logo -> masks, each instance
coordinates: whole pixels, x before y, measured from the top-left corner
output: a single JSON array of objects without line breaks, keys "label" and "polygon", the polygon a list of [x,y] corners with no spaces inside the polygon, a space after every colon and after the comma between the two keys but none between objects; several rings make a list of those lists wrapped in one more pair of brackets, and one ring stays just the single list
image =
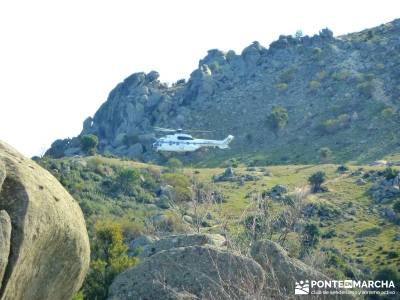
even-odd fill
[{"label": "logo", "polygon": [[309,294],[310,285],[308,280],[302,281],[302,280],[300,281],[295,283],[295,294],[298,295],[302,295]]},{"label": "logo", "polygon": [[385,280],[381,281],[367,280],[362,281],[360,280],[301,280],[295,282],[295,295],[339,295],[343,294],[362,295],[396,295],[395,285],[392,280]]}]

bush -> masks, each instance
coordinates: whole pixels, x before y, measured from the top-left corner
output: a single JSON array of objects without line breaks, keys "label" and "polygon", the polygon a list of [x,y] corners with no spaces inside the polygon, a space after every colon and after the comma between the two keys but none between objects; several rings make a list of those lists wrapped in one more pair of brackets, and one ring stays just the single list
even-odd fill
[{"label": "bush", "polygon": [[309,88],[313,91],[315,91],[319,89],[321,85],[321,83],[320,82],[315,80],[311,80],[309,83]]},{"label": "bush", "polygon": [[321,191],[321,186],[324,182],[326,178],[326,176],[325,172],[321,171],[319,171],[313,174],[308,178],[308,182],[310,183],[312,188],[312,192],[316,193],[317,192]]},{"label": "bush", "polygon": [[339,167],[338,165],[337,172],[346,172],[350,169],[345,165],[340,165]]},{"label": "bush", "polygon": [[286,84],[293,80],[294,76],[295,71],[296,73],[296,68],[292,67],[285,70],[285,71],[280,74],[279,78],[281,83],[286,83]]},{"label": "bush", "polygon": [[375,236],[379,235],[382,231],[383,230],[379,227],[375,226],[367,228],[366,228],[357,233],[356,237],[366,237]]},{"label": "bush", "polygon": [[157,230],[164,232],[175,233],[184,233],[188,231],[188,227],[176,213],[172,212],[169,212],[165,214],[165,219],[155,225]]},{"label": "bush", "polygon": [[87,134],[89,135],[85,135],[80,138],[81,148],[81,150],[85,153],[89,155],[93,155],[96,153],[96,149],[99,141],[98,140],[97,136],[96,136],[92,134]]},{"label": "bush", "polygon": [[319,59],[321,57],[322,53],[322,49],[318,47],[315,47],[312,51],[312,52],[314,56],[314,57]]},{"label": "bush", "polygon": [[391,180],[395,178],[398,174],[399,172],[394,169],[390,167],[387,167],[384,171],[384,175],[387,180]]},{"label": "bush", "polygon": [[271,130],[275,133],[287,126],[288,120],[288,113],[286,108],[278,106],[273,106],[271,113],[267,118],[267,123]]},{"label": "bush", "polygon": [[318,226],[313,223],[307,223],[304,228],[304,230],[302,234],[301,242],[302,246],[302,256],[303,256],[308,253],[313,249],[316,248],[317,244],[319,243],[320,235],[320,231],[318,227]]},{"label": "bush", "polygon": [[341,70],[341,71],[333,73],[332,76],[333,79],[339,81],[343,81],[347,80],[350,76],[350,75],[349,71],[345,70]]},{"label": "bush", "polygon": [[321,236],[324,239],[329,239],[337,236],[336,230],[334,229],[332,229],[328,231]]},{"label": "bush", "polygon": [[399,257],[399,253],[395,251],[389,251],[387,255],[387,258],[390,259],[398,258]]},{"label": "bush", "polygon": [[393,209],[395,212],[400,214],[400,200],[398,200],[393,204],[392,208],[393,206]]},{"label": "bush", "polygon": [[121,191],[125,194],[129,195],[132,194],[133,189],[139,184],[140,176],[140,172],[134,169],[123,169],[121,170],[120,170],[117,176],[116,181],[120,191]]},{"label": "bush", "polygon": [[279,83],[275,85],[275,87],[278,91],[283,92],[287,90],[288,88],[288,84],[286,83]]},{"label": "bush", "polygon": [[123,238],[121,226],[119,224],[112,222],[98,222],[95,226],[95,230],[92,248],[92,259],[89,270],[82,289],[85,299],[93,299],[104,300],[108,298],[108,289],[115,277],[122,272],[138,263],[137,258],[130,258],[127,254],[128,247],[123,242]]},{"label": "bush", "polygon": [[317,73],[316,76],[315,75],[317,81],[321,81],[321,80],[325,79],[326,75],[327,75],[326,72],[327,71],[321,71]]},{"label": "bush", "polygon": [[341,129],[346,128],[349,124],[350,120],[350,116],[347,114],[343,114],[336,117],[338,118],[333,119],[329,119],[325,121],[322,123],[320,128],[322,132],[322,133],[326,133],[329,134],[334,133],[340,130]]},{"label": "bush", "polygon": [[171,172],[175,172],[181,169],[183,166],[182,162],[179,159],[175,158],[171,158],[167,161],[166,165],[169,171]]},{"label": "bush", "polygon": [[186,175],[178,173],[170,173],[166,174],[163,174],[161,178],[164,183],[172,186],[174,190],[174,196],[176,201],[181,202],[187,202],[191,200],[192,199],[191,184],[190,180]]},{"label": "bush", "polygon": [[395,110],[393,108],[389,107],[386,107],[388,108],[384,108],[381,112],[381,115],[383,119],[387,120],[393,117],[395,113]]},{"label": "bush", "polygon": [[372,97],[374,90],[375,92],[375,87],[373,83],[370,81],[366,82],[363,82],[357,85],[357,88],[360,94],[365,97],[370,98]]},{"label": "bush", "polygon": [[322,161],[326,162],[330,159],[332,155],[332,151],[327,147],[322,147],[324,148],[320,148],[319,153],[319,155]]}]

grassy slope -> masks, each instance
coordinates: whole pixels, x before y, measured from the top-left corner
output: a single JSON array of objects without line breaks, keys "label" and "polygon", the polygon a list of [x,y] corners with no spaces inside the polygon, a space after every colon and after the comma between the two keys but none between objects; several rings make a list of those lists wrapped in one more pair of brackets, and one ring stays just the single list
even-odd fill
[{"label": "grassy slope", "polygon": [[[400,258],[386,259],[386,252],[391,251],[400,252],[400,241],[394,241],[395,236],[399,233],[399,227],[384,220],[380,215],[381,207],[375,206],[367,193],[370,183],[362,186],[356,184],[357,176],[344,175],[336,173],[337,165],[325,164],[327,165],[279,166],[271,166],[266,169],[273,174],[270,176],[262,176],[263,172],[250,172],[243,168],[235,168],[236,174],[244,174],[248,173],[261,176],[261,180],[253,182],[247,182],[243,187],[235,183],[216,183],[217,188],[222,191],[228,200],[223,206],[223,216],[230,218],[232,222],[236,222],[238,217],[242,215],[245,210],[250,209],[251,200],[245,197],[249,192],[266,190],[277,184],[284,184],[292,191],[297,187],[301,187],[307,184],[307,178],[313,173],[320,170],[326,172],[328,192],[308,196],[307,202],[327,202],[342,211],[341,216],[334,221],[323,222],[322,233],[332,230],[337,231],[337,236],[329,239],[321,239],[320,247],[335,247],[346,257],[357,264],[375,269],[383,264],[394,266],[400,270]],[[198,177],[201,181],[212,182],[212,176],[221,173],[224,169],[198,169]],[[377,226],[383,231],[376,236],[369,236],[362,239],[357,238],[359,233],[365,229]],[[352,166],[351,171],[362,167],[367,170],[371,169],[383,169],[378,167],[358,166]],[[350,214],[350,210],[356,211],[354,215]],[[188,168],[186,172],[192,172]],[[276,202],[277,207],[281,205]],[[319,222],[318,218],[313,220]]]},{"label": "grassy slope", "polygon": [[[334,220],[322,221],[316,217],[312,220],[320,225],[322,233],[332,230],[336,230],[337,236],[327,239],[321,239],[320,246],[337,248],[346,259],[364,268],[374,269],[383,264],[394,266],[400,270],[400,258],[386,259],[387,251],[400,252],[400,241],[395,241],[394,237],[399,233],[399,227],[384,220],[380,215],[382,207],[375,205],[367,193],[370,183],[361,186],[356,184],[357,176],[352,176],[348,173],[340,174],[336,172],[337,165],[329,164],[323,165],[298,165],[270,166],[266,168],[257,167],[251,171],[243,166],[234,169],[236,174],[249,174],[259,176],[260,180],[247,182],[242,186],[234,182],[228,182],[212,183],[212,177],[223,172],[224,168],[186,168],[182,171],[189,176],[194,176],[200,181],[209,185],[223,193],[227,201],[220,206],[212,208],[215,219],[225,219],[232,231],[236,226],[245,212],[249,212],[253,209],[251,197],[245,197],[252,192],[261,192],[267,190],[277,184],[286,185],[292,192],[295,188],[304,187],[307,183],[307,178],[313,173],[321,170],[326,172],[329,192],[310,195],[306,202],[328,203],[341,212],[340,216]],[[103,194],[99,197],[88,200],[91,206],[96,201],[95,211],[88,219],[89,227],[96,219],[109,217],[142,223],[145,217],[157,214],[164,210],[145,204],[125,199],[130,205]],[[102,169],[128,168],[161,170],[163,167],[135,162],[110,158],[78,158],[87,162],[87,167],[82,169],[80,173],[100,169],[101,178],[112,177],[113,174],[102,173]],[[45,165],[50,171],[53,165],[71,165],[76,158],[65,158],[57,160],[49,160]],[[73,182],[75,177],[71,176],[67,188],[80,203],[86,194],[79,190],[75,190]],[[101,194],[97,183],[91,179],[83,180],[87,193]],[[382,229],[380,233],[375,236],[368,236],[360,239],[358,234],[369,227],[378,227]],[[202,229],[205,231],[221,232],[221,226],[217,223],[214,227]],[[279,210],[286,209],[283,205],[275,202],[273,208]],[[351,166],[351,171],[357,170],[361,166]],[[363,166],[365,170],[380,168]],[[269,177],[265,175],[266,171],[270,172]],[[141,226],[137,231],[143,231]],[[74,170],[68,174],[75,174]]]}]

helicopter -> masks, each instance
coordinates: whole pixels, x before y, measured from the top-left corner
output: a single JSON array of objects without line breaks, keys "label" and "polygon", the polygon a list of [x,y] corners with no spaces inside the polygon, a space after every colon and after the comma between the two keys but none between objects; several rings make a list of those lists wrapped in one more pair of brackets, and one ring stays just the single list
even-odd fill
[{"label": "helicopter", "polygon": [[225,139],[221,140],[217,140],[199,139],[193,138],[190,134],[183,133],[184,131],[195,132],[210,132],[212,131],[194,130],[172,129],[167,128],[154,127],[154,129],[161,132],[172,133],[157,139],[153,144],[153,149],[158,152],[160,151],[175,152],[193,152],[203,147],[210,147],[222,149],[229,149],[229,143],[234,139],[234,135],[228,135]]}]

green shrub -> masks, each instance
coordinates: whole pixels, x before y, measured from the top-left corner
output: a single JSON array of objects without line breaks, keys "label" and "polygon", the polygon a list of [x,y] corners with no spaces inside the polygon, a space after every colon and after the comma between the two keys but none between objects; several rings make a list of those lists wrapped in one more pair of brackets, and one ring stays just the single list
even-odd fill
[{"label": "green shrub", "polygon": [[387,255],[387,258],[390,259],[398,258],[399,257],[399,253],[395,251],[389,251]]},{"label": "green shrub", "polygon": [[115,277],[122,272],[138,263],[137,258],[130,258],[127,254],[128,247],[123,242],[122,228],[118,223],[108,222],[96,222],[91,254],[92,258],[90,268],[85,280],[82,290],[85,299],[93,299],[104,300],[108,298],[108,290]]},{"label": "green shrub", "polygon": [[389,167],[387,167],[384,171],[384,176],[387,180],[391,180],[395,178],[398,174],[399,172],[393,168]]},{"label": "green shrub", "polygon": [[311,189],[313,193],[321,191],[321,186],[324,182],[326,178],[326,176],[325,172],[321,171],[319,171],[313,174],[308,178],[308,181],[311,185]]},{"label": "green shrub", "polygon": [[189,177],[183,174],[177,173],[166,173],[168,174],[163,174],[161,178],[165,185],[166,184],[171,185],[174,189],[174,196],[176,201],[181,202],[187,202],[191,200],[192,199],[191,184]]},{"label": "green shrub", "polygon": [[347,127],[349,124],[350,120],[350,116],[347,114],[342,114],[337,117],[338,118],[333,119],[329,119],[323,122],[320,128],[321,132],[330,134],[335,133],[342,129]]},{"label": "green shrub", "polygon": [[349,171],[349,167],[345,165],[340,165],[339,167],[338,165],[337,172],[345,172]]},{"label": "green shrub", "polygon": [[138,170],[129,168],[130,169],[123,169],[119,171],[117,176],[116,178],[116,182],[119,188],[119,190],[128,195],[132,194],[134,188],[139,185],[140,175],[139,171]]},{"label": "green shrub", "polygon": [[350,72],[346,70],[341,70],[341,71],[333,73],[332,76],[333,79],[339,81],[343,81],[347,80],[350,76]]},{"label": "green shrub", "polygon": [[181,161],[179,159],[175,158],[171,158],[167,161],[166,165],[168,169],[168,171],[173,172],[175,172],[181,169],[182,169],[183,165]]},{"label": "green shrub", "polygon": [[321,57],[322,53],[322,49],[318,47],[314,47],[316,48],[313,48],[312,52],[314,56],[314,57],[319,59]]},{"label": "green shrub", "polygon": [[375,236],[379,235],[382,231],[382,229],[380,227],[374,226],[372,227],[371,227],[364,229],[357,233],[357,237],[364,237]]},{"label": "green shrub", "polygon": [[395,212],[400,214],[400,200],[398,200],[393,204],[392,208],[393,206],[393,209]]},{"label": "green shrub", "polygon": [[317,81],[321,81],[321,80],[325,79],[326,75],[327,75],[326,71],[321,71],[317,73],[315,77]]},{"label": "green shrub", "polygon": [[188,231],[188,226],[183,222],[181,217],[179,217],[176,213],[170,211],[170,212],[166,213],[165,215],[166,219],[160,222],[156,225],[156,229],[164,232],[177,233],[184,233]]},{"label": "green shrub", "polygon": [[367,97],[367,98],[371,98],[375,89],[375,85],[370,81],[366,81],[368,82],[363,82],[358,84],[357,87],[358,90],[361,95]]},{"label": "green shrub", "polygon": [[288,88],[288,84],[286,83],[277,83],[275,86],[275,87],[278,91],[283,92],[287,90]]},{"label": "green shrub", "polygon": [[288,120],[288,113],[286,108],[279,106],[273,106],[271,113],[267,118],[266,122],[267,124],[274,133],[275,133],[287,126]]},{"label": "green shrub", "polygon": [[85,135],[80,138],[81,148],[81,150],[85,153],[89,155],[93,155],[96,153],[98,142],[99,142],[97,136],[96,136],[92,134],[87,134],[89,135]]},{"label": "green shrub", "polygon": [[292,81],[294,77],[295,73],[297,69],[293,67],[287,69],[280,74],[279,79],[281,83],[286,83],[286,84]]},{"label": "green shrub", "polygon": [[337,233],[335,229],[330,229],[332,230],[329,230],[321,236],[324,239],[329,239],[337,236]]},{"label": "green shrub", "polygon": [[387,120],[391,118],[395,115],[395,110],[391,107],[386,107],[388,108],[385,108],[381,111],[381,115],[383,119]]},{"label": "green shrub", "polygon": [[309,83],[309,86],[310,90],[314,91],[318,90],[321,86],[321,83],[320,82],[315,80],[311,80]]},{"label": "green shrub", "polygon": [[319,149],[319,155],[321,159],[324,162],[326,162],[331,158],[332,154],[332,150],[331,152],[330,148],[327,147],[323,147]]},{"label": "green shrub", "polygon": [[302,254],[301,256],[303,256],[308,253],[313,249],[316,248],[317,244],[319,243],[320,235],[320,231],[318,227],[318,226],[313,223],[307,223],[304,228],[301,239],[302,251],[301,250]]}]

